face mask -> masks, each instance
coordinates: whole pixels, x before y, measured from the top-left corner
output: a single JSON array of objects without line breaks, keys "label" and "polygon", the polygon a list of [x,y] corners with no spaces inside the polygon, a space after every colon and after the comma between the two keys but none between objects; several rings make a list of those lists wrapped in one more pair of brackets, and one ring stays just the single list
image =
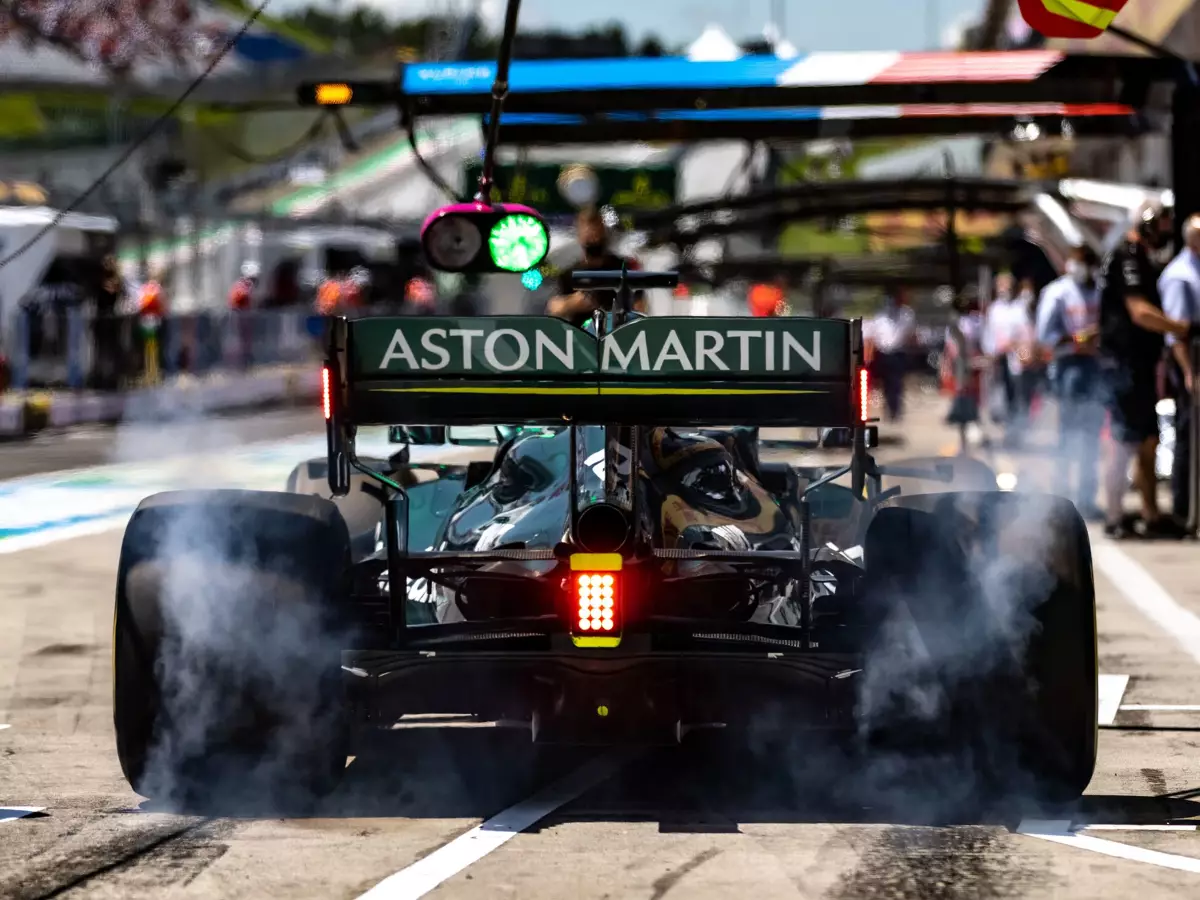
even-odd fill
[{"label": "face mask", "polygon": [[603,255],[606,249],[606,244],[602,241],[594,241],[583,244],[584,253],[590,258],[597,258]]},{"label": "face mask", "polygon": [[1143,230],[1143,240],[1149,250],[1154,251],[1161,250],[1168,246],[1171,241],[1172,237],[1171,233],[1164,231],[1157,227],[1148,227]]}]

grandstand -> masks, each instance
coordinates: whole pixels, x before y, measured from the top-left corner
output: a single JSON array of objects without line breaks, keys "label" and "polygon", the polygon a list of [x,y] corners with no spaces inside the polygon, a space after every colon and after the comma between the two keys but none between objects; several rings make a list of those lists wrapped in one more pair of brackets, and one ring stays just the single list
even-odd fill
[{"label": "grandstand", "polygon": [[[7,88],[0,98],[0,167],[5,178],[37,181],[63,197],[85,189],[194,79],[244,23],[247,13],[236,0],[218,3],[193,0],[118,0],[117,4],[89,0],[17,0],[0,10],[0,78]],[[90,203],[89,211],[114,215],[124,221],[150,214],[157,163],[171,159],[209,188],[304,137],[314,116],[297,110],[241,116],[222,112],[212,104],[229,98],[289,100],[301,71],[310,77],[328,66],[345,75],[348,63],[330,55],[328,41],[261,18],[235,44],[176,118],[111,179]],[[387,69],[360,69],[368,78]]]},{"label": "grandstand", "polygon": [[[245,13],[194,0],[15,0],[0,11],[0,34],[4,40],[4,78],[21,82],[90,84],[99,77],[112,76],[145,88],[174,78],[198,75],[247,18]],[[294,62],[325,50],[320,39],[302,36],[291,30],[286,38],[264,23],[255,23],[213,73],[218,77],[238,72],[245,74],[265,63]]]}]

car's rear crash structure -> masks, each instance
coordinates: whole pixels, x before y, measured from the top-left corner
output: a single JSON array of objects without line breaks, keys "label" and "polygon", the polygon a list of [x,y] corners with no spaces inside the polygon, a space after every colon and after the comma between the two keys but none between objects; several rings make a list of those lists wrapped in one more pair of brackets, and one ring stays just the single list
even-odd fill
[{"label": "car's rear crash structure", "polygon": [[[587,331],[544,317],[334,319],[324,376],[328,447],[326,496],[313,496],[312,463],[291,483],[299,493],[206,491],[159,494],[142,502],[125,531],[116,594],[115,719],[121,765],[133,788],[150,796],[220,776],[275,781],[319,793],[335,785],[357,726],[388,726],[405,714],[458,713],[527,724],[534,741],[678,741],[697,725],[743,726],[767,705],[783,712],[788,728],[841,731],[870,739],[901,735],[906,745],[987,753],[979,767],[1000,780],[1019,770],[1055,796],[1078,796],[1094,772],[1097,721],[1095,608],[1088,533],[1071,503],[1057,498],[981,490],[903,495],[884,481],[906,475],[876,464],[870,452],[859,321],[808,319],[612,319],[599,314]],[[354,452],[358,426],[422,423],[411,435],[505,422],[491,462],[459,466],[368,463]],[[847,466],[820,473],[758,458],[757,426],[846,428],[853,436]],[[938,696],[932,709],[910,700]],[[928,467],[911,475],[938,480]]]}]

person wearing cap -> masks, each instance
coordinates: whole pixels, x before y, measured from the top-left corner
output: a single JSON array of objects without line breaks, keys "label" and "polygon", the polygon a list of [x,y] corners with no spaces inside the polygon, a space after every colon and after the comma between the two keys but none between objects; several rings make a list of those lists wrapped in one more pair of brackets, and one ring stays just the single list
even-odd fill
[{"label": "person wearing cap", "polygon": [[[1059,405],[1059,445],[1061,472],[1068,486],[1065,494],[1072,497],[1081,515],[1090,520],[1104,518],[1097,504],[1098,480],[1098,450],[1104,418],[1104,411],[1097,351],[1100,315],[1100,299],[1096,276],[1097,256],[1089,246],[1083,245],[1072,249],[1064,274],[1043,289],[1037,308],[1037,342],[1051,355],[1055,369],[1054,387]],[[1077,466],[1076,478],[1072,479],[1072,462]]]},{"label": "person wearing cap", "polygon": [[1145,204],[1138,211],[1133,225],[1122,241],[1109,255],[1102,266],[1099,353],[1105,377],[1112,450],[1105,471],[1106,513],[1105,534],[1118,540],[1138,535],[1135,521],[1123,513],[1129,463],[1136,458],[1136,485],[1141,498],[1143,522],[1141,537],[1182,537],[1182,524],[1161,514],[1157,504],[1155,462],[1158,439],[1157,402],[1157,369],[1162,356],[1164,334],[1188,339],[1198,330],[1187,322],[1169,317],[1163,310],[1153,258],[1170,240],[1170,220],[1159,205]]},{"label": "person wearing cap", "polygon": [[[1195,374],[1192,370],[1189,341],[1180,340],[1173,334],[1166,334],[1166,343],[1170,350],[1167,370],[1168,380],[1175,404],[1175,438],[1172,467],[1171,486],[1174,516],[1181,522],[1187,522],[1190,511],[1190,497],[1191,399]],[[1200,321],[1200,214],[1193,214],[1186,219],[1183,229],[1184,247],[1165,269],[1158,282],[1164,313],[1171,318],[1189,323],[1194,329]]]}]

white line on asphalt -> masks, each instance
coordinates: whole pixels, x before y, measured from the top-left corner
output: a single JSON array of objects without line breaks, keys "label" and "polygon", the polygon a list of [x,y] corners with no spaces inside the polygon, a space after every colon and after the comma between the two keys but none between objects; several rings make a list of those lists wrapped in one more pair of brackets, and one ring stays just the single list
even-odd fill
[{"label": "white line on asphalt", "polygon": [[1127,704],[1120,706],[1121,710],[1136,711],[1186,712],[1200,712],[1200,705],[1172,705],[1150,704]]},{"label": "white line on asphalt", "polygon": [[1132,825],[1112,824],[1089,824],[1075,826],[1076,830],[1137,831],[1197,831],[1197,826],[1193,824],[1136,824]]},{"label": "white line on asphalt", "polygon": [[45,809],[44,807],[0,807],[0,823],[11,821],[39,812]]},{"label": "white line on asphalt", "polygon": [[1200,874],[1200,859],[1157,851],[1071,832],[1069,821],[1023,820],[1018,827],[1017,833],[1122,859]]},{"label": "white line on asphalt", "polygon": [[1098,675],[1098,720],[1100,725],[1112,725],[1121,706],[1121,701],[1129,681],[1130,675],[1102,675]]},{"label": "white line on asphalt", "polygon": [[1110,542],[1097,542],[1093,547],[1093,560],[1095,565],[1132,604],[1174,638],[1196,661],[1200,663],[1200,618],[1180,605],[1143,567]]},{"label": "white line on asphalt", "polygon": [[597,758],[541,791],[505,810],[408,867],[388,877],[361,896],[359,900],[415,900],[427,894],[443,882],[498,848],[519,833],[613,775],[636,754],[627,752]]}]

